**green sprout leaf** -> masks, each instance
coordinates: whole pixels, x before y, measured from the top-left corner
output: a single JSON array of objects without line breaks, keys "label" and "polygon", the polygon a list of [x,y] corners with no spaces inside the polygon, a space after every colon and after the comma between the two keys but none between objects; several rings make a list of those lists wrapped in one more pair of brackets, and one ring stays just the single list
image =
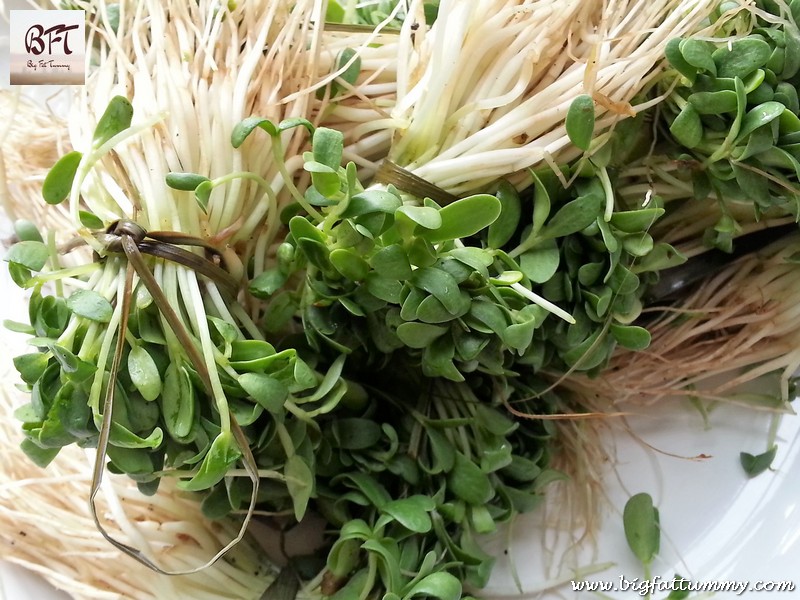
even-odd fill
[{"label": "green sprout leaf", "polygon": [[700,115],[709,115],[725,113],[735,113],[738,107],[738,101],[736,93],[732,90],[720,90],[711,92],[697,92],[690,95],[688,101]]},{"label": "green sprout leaf", "polygon": [[231,135],[231,144],[234,148],[238,148],[243,144],[245,140],[257,127],[267,132],[272,137],[277,135],[278,131],[274,124],[269,120],[265,118],[255,116],[251,116],[241,121],[234,126]]},{"label": "green sprout leaf", "polygon": [[698,112],[692,104],[687,104],[681,111],[670,126],[670,131],[677,141],[687,148],[693,148],[700,144],[703,134],[703,126]]},{"label": "green sprout leaf", "polygon": [[679,48],[684,61],[696,69],[707,71],[710,75],[716,75],[716,65],[712,57],[712,53],[715,49],[713,45],[709,42],[692,38],[688,38],[680,41]]},{"label": "green sprout leaf", "polygon": [[113,312],[113,308],[109,301],[98,293],[91,290],[78,290],[67,298],[67,305],[75,314],[100,323],[108,323],[111,319]]},{"label": "green sprout leaf", "polygon": [[431,324],[415,322],[407,322],[398,326],[397,331],[397,335],[404,344],[410,348],[425,348],[431,344],[435,339],[445,334],[449,330],[445,327]]},{"label": "green sprout leaf", "polygon": [[28,438],[20,442],[20,448],[31,461],[40,468],[45,468],[51,463],[60,451],[60,447],[50,448],[43,448]]},{"label": "green sprout leaf", "polygon": [[444,207],[439,211],[442,221],[441,225],[438,229],[424,231],[419,234],[430,242],[435,243],[468,237],[477,233],[490,225],[499,217],[501,210],[501,203],[496,197],[488,194],[477,194],[460,199]]},{"label": "green sprout leaf", "polygon": [[122,96],[115,96],[109,103],[105,111],[99,120],[94,132],[93,140],[93,144],[95,148],[99,147],[120,132],[130,127],[133,115],[133,108],[128,99]]},{"label": "green sprout leaf", "polygon": [[642,350],[648,347],[651,340],[651,336],[648,330],[640,326],[611,324],[610,329],[612,335],[617,342],[623,347],[627,349],[637,351]]},{"label": "green sprout leaf", "polygon": [[231,144],[233,148],[238,148],[243,144],[246,139],[255,129],[260,128],[272,137],[278,136],[280,132],[288,130],[298,126],[304,126],[312,135],[314,131],[314,127],[308,120],[301,118],[292,118],[282,121],[277,127],[268,119],[256,116],[252,116],[242,120],[234,126],[231,135]]},{"label": "green sprout leaf", "polygon": [[405,205],[398,207],[395,214],[406,218],[410,221],[424,228],[431,229],[438,229],[442,224],[442,218],[439,210],[428,206],[418,206]]},{"label": "green sprout leaf", "polygon": [[742,121],[741,127],[737,136],[737,143],[741,141],[760,127],[769,123],[778,118],[785,111],[785,106],[778,102],[770,101],[761,104],[749,110],[745,115]]},{"label": "green sprout leaf", "polygon": [[36,383],[45,371],[49,363],[49,359],[46,353],[40,352],[25,354],[17,356],[13,359],[13,363],[20,376],[25,383],[32,385]]},{"label": "green sprout leaf", "polygon": [[750,36],[733,41],[730,46],[724,45],[713,52],[712,58],[716,66],[716,76],[720,78],[732,78],[737,76],[743,80],[757,69],[765,65],[771,56],[772,49],[768,43],[757,37]]},{"label": "green sprout leaf", "polygon": [[61,157],[50,170],[46,176],[42,185],[42,195],[44,199],[48,204],[55,205],[63,201],[70,193],[76,173],[83,155],[77,151],[72,151]]},{"label": "green sprout leaf", "polygon": [[479,467],[460,452],[456,452],[454,465],[448,476],[448,488],[457,497],[472,505],[481,505],[491,500],[495,492],[488,477]]},{"label": "green sprout leaf", "polygon": [[581,231],[593,223],[603,212],[604,199],[600,195],[593,193],[589,193],[567,203],[561,207],[540,232],[542,238],[560,238]]},{"label": "green sprout leaf", "polygon": [[521,203],[519,195],[514,187],[506,181],[502,181],[498,187],[497,198],[501,205],[501,212],[497,219],[489,226],[487,243],[490,248],[500,248],[508,242],[517,230],[521,215]]},{"label": "green sprout leaf", "polygon": [[570,105],[567,113],[565,125],[568,137],[573,144],[582,150],[586,151],[589,149],[594,131],[595,123],[595,112],[594,101],[590,95],[584,94],[575,98]]},{"label": "green sprout leaf", "polygon": [[[351,48],[346,48],[339,53],[336,60],[335,70],[345,69],[340,75],[336,78],[330,86],[330,97],[335,97],[348,88],[342,85],[343,82],[352,87],[356,82],[361,70],[361,59],[357,52]],[[323,87],[318,93],[318,99],[324,96],[325,89]]]},{"label": "green sprout leaf", "polygon": [[87,211],[81,210],[79,212],[79,219],[82,225],[88,229],[97,230],[103,229],[105,225],[101,219],[92,213]]},{"label": "green sprout leaf", "polygon": [[540,246],[522,254],[519,258],[519,263],[520,269],[524,275],[536,283],[543,283],[549,280],[557,271],[560,261],[560,252],[555,240],[548,240]]},{"label": "green sprout leaf", "polygon": [[628,545],[636,557],[645,565],[650,565],[660,548],[660,536],[659,513],[653,504],[652,497],[646,493],[640,493],[631,497],[625,505],[623,513],[623,524]]},{"label": "green sprout leaf", "polygon": [[319,127],[314,132],[312,143],[313,157],[315,161],[330,168],[334,173],[338,173],[342,161],[343,145],[343,135],[338,131],[323,127]]},{"label": "green sprout leaf", "polygon": [[462,596],[462,586],[458,579],[446,572],[432,573],[424,578],[418,583],[406,594],[406,598],[413,598],[417,597],[428,598],[434,598],[440,600],[459,600]]},{"label": "green sprout leaf", "polygon": [[665,55],[672,66],[682,75],[688,79],[690,83],[694,83],[695,78],[697,74],[697,68],[692,65],[684,58],[680,48],[682,40],[679,38],[674,38],[670,40],[665,48]]},{"label": "green sprout leaf", "polygon": [[260,274],[251,281],[248,289],[251,294],[258,298],[267,298],[283,287],[287,280],[287,276],[279,267],[266,270]]},{"label": "green sprout leaf", "polygon": [[49,256],[49,251],[44,243],[36,241],[21,241],[10,247],[4,259],[6,262],[13,263],[30,270],[37,272],[41,270],[46,263]]},{"label": "green sprout leaf", "polygon": [[31,221],[23,219],[19,219],[14,222],[14,232],[19,241],[26,241],[43,242],[43,238],[36,225]]},{"label": "green sprout leaf", "polygon": [[773,445],[765,452],[758,455],[754,455],[744,452],[740,452],[740,462],[746,474],[751,478],[760,474],[769,469],[776,456],[777,450],[777,445]]},{"label": "green sprout leaf", "polygon": [[377,213],[383,213],[392,214],[402,206],[402,201],[398,196],[388,191],[374,190],[370,190],[353,195],[350,199],[342,215],[347,218]]},{"label": "green sprout leaf", "polygon": [[186,491],[201,491],[212,487],[221,481],[229,470],[241,456],[240,452],[231,432],[222,432],[214,439],[197,472],[190,480],[177,482],[178,487]]},{"label": "green sprout leaf", "polygon": [[209,181],[207,177],[195,173],[177,172],[171,172],[166,175],[165,180],[166,183],[170,188],[182,191],[194,191],[202,183]]},{"label": "green sprout leaf", "polygon": [[308,503],[313,491],[314,483],[314,477],[311,470],[303,458],[295,454],[288,458],[284,468],[284,472],[286,479],[286,485],[292,499],[295,517],[299,521],[301,521],[307,509]]},{"label": "green sprout leaf", "polygon": [[283,409],[284,403],[288,397],[288,389],[285,384],[274,377],[261,373],[244,373],[238,377],[238,382],[249,396],[268,411],[274,414],[279,414]]},{"label": "green sprout leaf", "polygon": [[153,401],[161,394],[162,388],[162,381],[156,363],[148,351],[142,345],[135,345],[130,351],[127,365],[131,381],[145,400],[149,401]]},{"label": "green sprout leaf", "polygon": [[166,369],[161,397],[161,404],[167,431],[176,439],[186,438],[191,432],[194,422],[196,404],[193,387],[189,376],[184,368],[172,363]]},{"label": "green sprout leaf", "polygon": [[206,212],[208,203],[211,193],[213,190],[213,182],[208,180],[200,183],[194,190],[195,199],[203,211]]}]

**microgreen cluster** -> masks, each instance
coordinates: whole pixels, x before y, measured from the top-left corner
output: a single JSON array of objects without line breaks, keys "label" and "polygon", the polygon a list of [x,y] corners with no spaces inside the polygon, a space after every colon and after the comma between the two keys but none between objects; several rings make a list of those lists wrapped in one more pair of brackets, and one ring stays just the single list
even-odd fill
[{"label": "microgreen cluster", "polygon": [[[154,493],[162,476],[181,477],[180,487],[190,491],[210,490],[209,497],[217,514],[230,512],[232,504],[238,507],[236,492],[251,487],[245,479],[242,486],[231,485],[227,509],[221,510],[216,497],[227,489],[224,479],[245,453],[253,454],[261,477],[283,481],[283,493],[270,495],[276,510],[292,510],[298,519],[304,515],[313,484],[309,463],[314,462],[299,440],[309,436],[303,423],[335,406],[342,396],[344,384],[339,378],[341,361],[332,365],[329,374],[317,372],[291,348],[277,349],[268,342],[245,335],[246,326],[227,315],[204,314],[209,343],[204,343],[191,332],[201,329],[176,316],[176,290],[153,285],[152,264],[117,247],[120,239],[139,226],[128,225],[128,230],[95,231],[95,241],[104,245],[103,258],[82,266],[60,269],[58,260],[35,231],[25,227],[17,233],[24,239],[13,247],[6,258],[16,283],[33,290],[29,306],[30,325],[11,324],[16,329],[34,336],[31,342],[39,351],[17,357],[14,362],[31,394],[31,402],[17,412],[27,436],[22,448],[37,464],[46,465],[64,445],[75,443],[85,446],[105,445],[111,471],[131,475],[145,493]],[[212,277],[216,267],[202,263],[201,257],[163,241],[169,234],[146,236],[143,229],[134,246],[163,260],[155,270],[195,266]],[[54,198],[53,189],[69,190],[77,169],[65,169],[63,158],[49,175],[44,192]],[[42,295],[47,281],[76,277],[88,272],[85,283],[70,294]],[[129,271],[140,260],[139,283],[123,290],[127,259]],[[121,322],[126,324],[123,343],[112,359],[112,346]],[[122,101],[114,100],[97,130],[112,119]],[[113,407],[106,442],[101,442],[107,408]],[[187,235],[174,239],[181,245],[194,243]],[[130,122],[130,114],[118,126],[123,131]],[[197,177],[198,186],[208,181]]]},{"label": "microgreen cluster", "polygon": [[[204,341],[161,271],[191,269],[233,304],[237,284],[220,266],[228,261],[208,244],[178,232],[153,232],[125,219],[85,234],[100,251],[90,263],[62,269],[59,256],[30,224],[20,224],[17,243],[5,257],[17,284],[31,290],[30,324],[14,323],[9,326],[30,336],[36,350],[14,361],[32,401],[17,411],[25,432],[24,451],[43,467],[67,444],[99,448],[111,471],[129,475],[147,495],[156,492],[162,477],[178,478],[181,489],[200,493],[205,514],[216,519],[247,508],[251,494],[262,511],[301,520],[310,506],[337,528],[320,586],[324,594],[349,599],[380,590],[389,598],[461,598],[463,582],[478,589],[487,583],[492,561],[475,539],[539,503],[542,486],[560,476],[548,470],[550,426],[516,423],[505,415],[507,354],[525,355],[541,322],[571,317],[531,290],[532,283],[502,250],[482,248],[481,238],[510,238],[518,227],[519,199],[512,191],[467,197],[445,207],[408,197],[393,188],[364,190],[352,164],[341,168],[342,142],[340,134],[296,119],[277,124],[251,117],[234,130],[231,143],[237,147],[255,130],[267,132],[273,144],[285,129],[302,125],[314,133],[312,150],[304,158],[313,183],[284,213],[287,231],[275,254],[274,266],[251,279],[249,304],[257,303],[260,329],[232,307],[224,314],[206,306]],[[44,188],[51,202],[63,200],[92,168],[69,154],[52,169]],[[205,211],[214,181],[195,173],[170,173],[165,184],[180,193],[194,192],[196,210]],[[126,131],[132,118],[123,100],[115,99],[97,129],[116,123],[107,139]],[[554,396],[535,409],[557,411]],[[89,212],[80,214],[83,226],[96,224]],[[384,359],[350,361],[349,356],[370,357],[376,352]],[[49,281],[59,284],[54,294],[45,294]],[[260,481],[256,489],[247,477],[255,472]],[[185,249],[200,246],[206,255]]]},{"label": "microgreen cluster", "polygon": [[[732,206],[738,203],[752,204],[756,217],[790,215],[796,219],[800,214],[798,203],[798,181],[800,177],[800,105],[797,88],[800,83],[800,3],[793,1],[784,3],[765,0],[756,3],[760,13],[743,12],[719,28],[719,41],[689,38],[672,40],[667,46],[666,55],[674,71],[661,82],[664,90],[677,83],[661,107],[671,135],[684,153],[680,158],[690,165],[695,198],[702,199],[711,196],[719,202],[722,217],[706,235],[706,242],[729,252],[739,230]],[[741,28],[749,28],[751,33],[728,40]]]},{"label": "microgreen cluster", "polygon": [[278,249],[276,265],[251,281],[250,293],[267,301],[266,327],[278,329],[295,314],[301,314],[306,335],[314,349],[326,346],[345,353],[357,352],[365,360],[382,364],[391,357],[421,365],[424,375],[463,382],[466,373],[475,372],[503,377],[519,368],[537,372],[545,368],[590,370],[604,364],[617,344],[637,350],[647,346],[649,337],[645,329],[629,324],[639,315],[647,274],[669,264],[674,253],[667,245],[655,245],[647,230],[664,213],[656,198],[648,208],[614,211],[606,218],[609,191],[602,178],[588,171],[566,190],[551,172],[536,174],[536,187],[522,197],[510,186],[502,183],[496,194],[467,196],[442,207],[429,198],[418,199],[389,186],[364,190],[356,179],[355,166],[341,167],[341,137],[331,130],[316,129],[313,152],[305,157],[314,184],[306,191],[306,201],[323,211],[320,220],[297,214],[288,220],[289,234]]},{"label": "microgreen cluster", "polygon": [[[279,162],[282,132],[301,126],[311,133],[311,150],[302,157],[311,184],[282,210],[283,237],[276,237],[269,266],[259,273],[243,255],[249,281],[245,302],[257,319],[252,322],[236,301],[238,282],[224,269],[230,257],[194,237],[176,232],[150,232],[125,219],[90,234],[100,257],[87,265],[63,269],[37,232],[24,229],[7,259],[18,284],[33,289],[29,325],[14,325],[31,336],[39,351],[16,358],[16,365],[31,394],[31,403],[18,411],[27,435],[22,448],[43,466],[66,444],[103,447],[112,471],[130,475],[145,493],[155,493],[161,477],[177,477],[181,488],[201,493],[204,512],[215,519],[253,507],[300,520],[311,507],[337,528],[319,584],[322,593],[341,599],[362,597],[380,589],[386,598],[460,598],[463,583],[476,590],[487,583],[492,563],[475,539],[537,505],[543,486],[561,475],[548,469],[552,431],[547,421],[514,421],[505,413],[512,403],[516,415],[562,412],[567,405],[549,391],[541,374],[600,370],[618,345],[637,350],[650,343],[647,330],[632,324],[642,309],[641,297],[655,272],[676,260],[672,247],[656,243],[647,231],[665,211],[656,197],[645,207],[618,207],[612,188],[620,143],[562,170],[533,172],[534,187],[521,193],[502,181],[494,193],[467,196],[443,205],[389,185],[363,186],[353,163],[342,166],[342,134],[295,118],[277,124],[251,116],[231,132],[234,148],[259,131]],[[184,318],[171,280],[153,276],[170,269],[191,269],[227,299],[227,313],[207,305],[203,328]],[[230,179],[175,172],[166,175],[165,185],[180,194],[193,193],[195,210],[206,212],[212,190]],[[53,203],[68,195],[89,168],[69,155],[55,166],[46,183],[45,195]],[[98,128],[117,119],[119,134],[131,124],[124,100],[114,100]],[[42,295],[45,282],[69,277],[81,284],[70,294]],[[593,117],[576,116],[567,128],[575,138],[590,137]],[[89,213],[81,213],[84,226],[94,224]],[[245,475],[261,479],[256,489]],[[201,246],[204,255],[183,248]]]},{"label": "microgreen cluster", "polygon": [[328,448],[323,444],[321,457],[331,456],[329,462],[319,464],[318,507],[328,520],[341,530],[328,556],[322,588],[327,594],[340,589],[338,598],[356,598],[374,587],[377,579],[389,598],[407,598],[417,595],[438,598],[459,598],[462,583],[474,590],[486,585],[494,560],[480,548],[476,535],[494,532],[499,524],[535,507],[541,499],[540,490],[560,474],[543,468],[548,462],[547,440],[551,435],[544,426],[522,427],[481,398],[492,391],[440,380],[437,384],[402,371],[387,368],[374,376],[383,390],[403,387],[403,394],[381,391],[360,419],[333,421],[325,431]]}]

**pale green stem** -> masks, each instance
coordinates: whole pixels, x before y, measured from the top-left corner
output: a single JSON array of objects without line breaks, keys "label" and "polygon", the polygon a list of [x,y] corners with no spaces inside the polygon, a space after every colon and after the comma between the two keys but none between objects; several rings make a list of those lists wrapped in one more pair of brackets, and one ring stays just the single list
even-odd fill
[{"label": "pale green stem", "polygon": [[567,312],[556,305],[528,289],[518,283],[516,283],[509,286],[522,296],[534,303],[542,307],[570,324],[575,324],[575,319]]}]

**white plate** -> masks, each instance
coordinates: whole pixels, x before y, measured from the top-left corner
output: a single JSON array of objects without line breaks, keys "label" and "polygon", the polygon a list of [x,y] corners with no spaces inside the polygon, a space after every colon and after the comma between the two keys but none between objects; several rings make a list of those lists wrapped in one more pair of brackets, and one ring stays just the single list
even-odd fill
[{"label": "white plate", "polygon": [[[642,410],[628,421],[639,441],[619,427],[606,441],[616,446],[616,467],[607,469],[606,489],[608,497],[600,508],[603,519],[596,538],[598,543],[586,542],[575,553],[560,554],[573,535],[564,532],[554,543],[555,532],[542,526],[540,515],[533,514],[521,519],[513,528],[512,559],[503,554],[505,540],[495,539],[494,551],[500,558],[490,586],[492,598],[519,598],[519,591],[512,582],[510,563],[514,562],[524,591],[540,590],[543,580],[566,579],[567,583],[556,590],[538,595],[530,593],[524,597],[559,598],[584,598],[592,596],[571,591],[572,569],[611,562],[607,569],[588,578],[593,581],[607,581],[620,586],[622,577],[629,581],[643,578],[643,570],[627,547],[622,526],[621,508],[632,494],[648,491],[659,509],[662,534],[661,552],[653,567],[653,575],[669,581],[677,573],[696,582],[746,581],[750,583],[793,580],[795,589],[777,597],[800,598],[800,422],[797,416],[784,416],[778,432],[778,453],[772,469],[751,480],[746,477],[738,459],[741,451],[758,454],[766,450],[771,415],[731,405],[719,405],[710,413],[710,430],[705,430],[700,414],[681,401],[672,401]],[[613,598],[637,597],[630,591],[607,594]],[[698,461],[668,455],[687,457],[709,456]],[[718,599],[735,596],[718,594]]]}]

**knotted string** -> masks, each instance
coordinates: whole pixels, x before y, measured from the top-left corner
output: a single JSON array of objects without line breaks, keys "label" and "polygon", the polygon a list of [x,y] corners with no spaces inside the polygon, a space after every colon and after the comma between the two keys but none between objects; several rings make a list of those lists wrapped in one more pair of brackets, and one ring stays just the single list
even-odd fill
[{"label": "knotted string", "polygon": [[106,540],[116,548],[158,573],[165,575],[186,575],[196,573],[210,567],[243,539],[257,503],[259,483],[258,468],[246,437],[233,415],[231,415],[231,430],[241,451],[244,467],[252,483],[252,489],[249,507],[237,535],[215,555],[204,564],[188,570],[170,571],[161,568],[139,550],[112,537],[101,523],[97,512],[96,497],[102,482],[112,423],[113,405],[117,378],[124,348],[130,310],[134,273],[138,275],[151,295],[155,304],[187,353],[192,364],[207,390],[212,390],[210,375],[203,358],[142,257],[142,253],[169,260],[193,269],[212,280],[232,301],[236,296],[238,285],[235,279],[213,261],[178,247],[174,244],[202,246],[215,257],[221,257],[219,251],[200,238],[173,232],[149,232],[132,221],[124,219],[112,224],[107,231],[96,235],[108,252],[125,254],[127,264],[122,301],[120,323],[103,408],[90,493],[90,509],[97,529]]}]

